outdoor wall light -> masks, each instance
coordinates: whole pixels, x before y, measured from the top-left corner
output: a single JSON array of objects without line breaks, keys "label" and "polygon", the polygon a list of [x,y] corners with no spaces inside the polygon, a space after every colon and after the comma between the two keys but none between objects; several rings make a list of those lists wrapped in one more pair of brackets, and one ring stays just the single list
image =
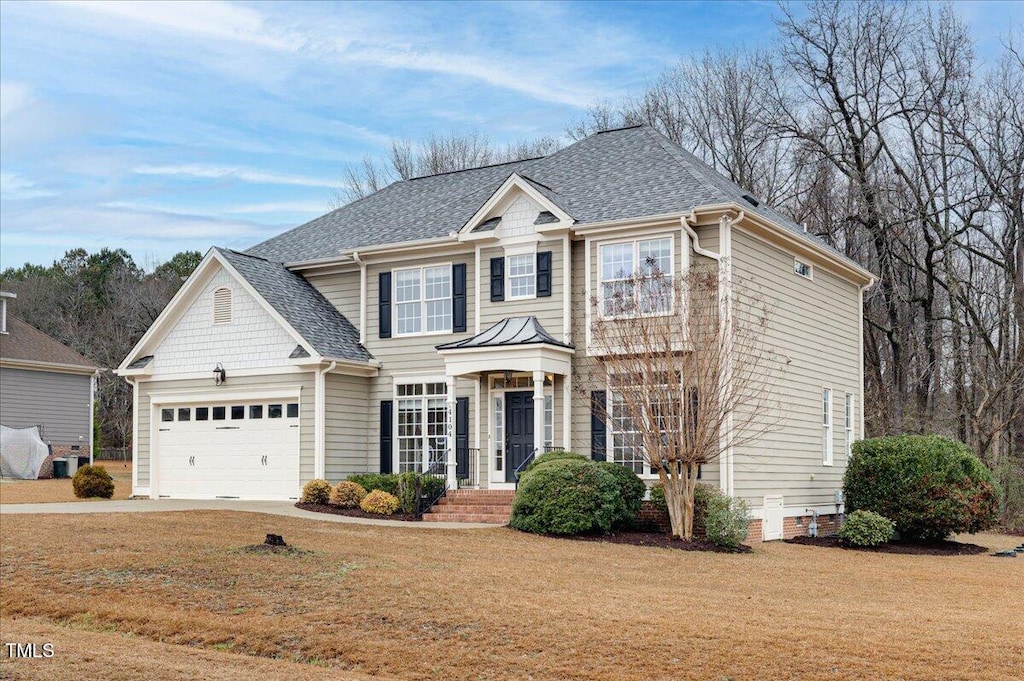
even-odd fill
[{"label": "outdoor wall light", "polygon": [[504,371],[504,380],[506,384],[506,385],[510,383],[512,379],[512,374],[513,372],[509,370],[505,370],[507,371]]},{"label": "outdoor wall light", "polygon": [[222,365],[218,363],[213,371],[214,375],[215,385],[218,386],[222,385],[226,380],[226,372]]}]

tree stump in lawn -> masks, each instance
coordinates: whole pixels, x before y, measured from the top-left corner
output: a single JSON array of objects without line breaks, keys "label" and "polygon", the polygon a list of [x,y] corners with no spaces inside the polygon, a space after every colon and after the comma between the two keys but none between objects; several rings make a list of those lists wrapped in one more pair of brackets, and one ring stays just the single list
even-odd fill
[{"label": "tree stump in lawn", "polygon": [[271,546],[279,546],[283,547],[288,546],[281,535],[271,534],[267,534],[264,544]]}]

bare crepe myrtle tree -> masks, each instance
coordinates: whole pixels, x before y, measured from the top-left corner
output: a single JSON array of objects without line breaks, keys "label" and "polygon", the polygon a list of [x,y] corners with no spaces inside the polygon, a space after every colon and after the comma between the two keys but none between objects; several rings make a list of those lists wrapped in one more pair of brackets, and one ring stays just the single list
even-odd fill
[{"label": "bare crepe myrtle tree", "polygon": [[650,259],[636,271],[613,282],[604,282],[602,291],[591,300],[594,308],[590,354],[594,358],[592,384],[602,384],[601,376],[607,376],[607,405],[596,407],[612,428],[613,441],[608,443],[609,460],[632,458],[634,462],[646,461],[659,478],[664,489],[673,536],[689,541],[693,537],[694,498],[700,467],[777,427],[781,413],[774,395],[782,363],[764,342],[769,320],[767,308],[751,293],[729,300],[722,294],[719,271],[696,265],[686,274],[674,276],[662,273]]}]

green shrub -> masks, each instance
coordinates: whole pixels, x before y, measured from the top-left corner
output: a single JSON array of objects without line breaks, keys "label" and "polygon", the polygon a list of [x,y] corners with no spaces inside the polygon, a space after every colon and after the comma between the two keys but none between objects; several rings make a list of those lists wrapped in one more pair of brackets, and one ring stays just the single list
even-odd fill
[{"label": "green shrub", "polygon": [[347,480],[338,483],[332,490],[330,498],[330,503],[345,508],[357,508],[367,494],[367,490],[358,483]]},{"label": "green shrub", "polygon": [[369,492],[376,490],[381,490],[393,494],[397,493],[398,481],[398,476],[395,474],[370,473],[366,474],[349,475],[348,480],[359,484]]},{"label": "green shrub", "polygon": [[87,465],[78,469],[73,478],[72,483],[75,496],[81,498],[91,498],[96,497],[110,499],[114,492],[114,482],[103,466]]},{"label": "green shrub", "polygon": [[856,546],[877,546],[892,540],[895,532],[895,525],[891,520],[875,512],[863,510],[858,510],[849,514],[839,532],[839,536],[844,542]]},{"label": "green shrub", "polygon": [[[719,499],[723,496],[719,488],[700,483],[695,486],[694,497],[694,535],[705,536],[705,523],[709,505],[715,500]],[[662,485],[659,481],[651,489],[651,501],[660,509],[667,512],[667,503]]]},{"label": "green shrub", "polygon": [[540,455],[532,460],[524,472],[528,472],[543,464],[552,461],[568,459],[575,460],[589,460],[587,457],[567,450],[553,450]]},{"label": "green shrub", "polygon": [[411,472],[401,474],[387,473],[373,473],[350,475],[347,481],[357,483],[369,492],[376,490],[384,491],[399,498],[401,507],[404,513],[418,513],[416,485],[418,480],[420,487],[420,493],[428,499],[435,499],[440,495],[445,486],[445,481],[439,477]]},{"label": "green shrub", "polygon": [[640,510],[643,498],[647,489],[645,484],[633,471],[618,463],[603,461],[594,464],[610,473],[616,480],[620,493],[613,520],[613,527],[629,527],[634,525]]},{"label": "green shrub", "polygon": [[329,502],[332,490],[331,486],[326,480],[320,479],[313,479],[304,486],[302,495],[300,499],[302,503],[319,504],[326,504]]},{"label": "green shrub", "polygon": [[587,459],[567,458],[559,461],[549,461],[522,476],[513,504],[510,526],[516,529],[541,534],[575,534],[593,532],[607,532],[611,530],[621,498],[619,484],[614,475]]},{"label": "green shrub", "polygon": [[375,490],[368,493],[360,504],[360,508],[365,512],[383,515],[392,515],[399,509],[399,499],[393,495],[381,490]]},{"label": "green shrub", "polygon": [[730,497],[720,494],[710,497],[707,503],[704,519],[704,529],[707,538],[718,546],[733,549],[738,548],[748,536],[749,524],[751,520],[748,506],[745,500]]},{"label": "green shrub", "polygon": [[992,474],[964,443],[938,436],[904,435],[864,440],[855,443],[844,479],[844,492],[847,511],[868,510],[892,519],[901,538],[916,541],[931,541],[944,539],[952,533],[963,532],[973,533],[992,527],[997,520],[999,495]]}]

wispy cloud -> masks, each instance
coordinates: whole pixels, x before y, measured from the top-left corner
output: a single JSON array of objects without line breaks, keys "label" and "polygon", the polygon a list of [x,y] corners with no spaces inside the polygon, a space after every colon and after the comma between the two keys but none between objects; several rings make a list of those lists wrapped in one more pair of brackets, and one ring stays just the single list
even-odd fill
[{"label": "wispy cloud", "polygon": [[40,188],[36,183],[26,179],[14,173],[6,172],[0,172],[0,198],[13,201],[22,200],[26,200],[55,195],[55,192]]},{"label": "wispy cloud", "polygon": [[221,179],[234,180],[253,184],[276,185],[294,185],[310,187],[337,187],[340,181],[292,174],[273,172],[241,167],[199,164],[183,164],[181,165],[143,165],[135,168],[134,173],[142,175],[173,176],[201,179]]}]

